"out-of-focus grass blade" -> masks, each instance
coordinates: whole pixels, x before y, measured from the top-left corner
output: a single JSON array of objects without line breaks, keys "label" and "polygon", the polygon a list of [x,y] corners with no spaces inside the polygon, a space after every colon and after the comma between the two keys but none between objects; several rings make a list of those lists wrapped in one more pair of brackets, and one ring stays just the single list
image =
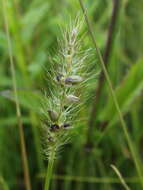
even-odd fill
[{"label": "out-of-focus grass blade", "polygon": [[[31,9],[27,11],[25,15],[23,16],[22,20],[22,24],[23,32],[22,30],[23,39],[27,41],[28,39],[28,41],[32,39],[33,37],[34,31],[36,28],[36,27],[43,18],[48,12],[49,7],[49,3],[45,2],[47,3],[42,3],[42,4],[36,7],[31,7]],[[27,29],[28,27],[28,31]]]},{"label": "out-of-focus grass blade", "polygon": [[[116,90],[116,96],[117,98],[122,112],[124,113],[128,112],[130,107],[133,102],[140,94],[143,88],[143,60],[141,60],[132,66],[127,75]],[[102,113],[100,115],[100,119],[103,120],[110,121],[111,124],[117,121],[118,117],[117,116],[116,110],[111,98],[109,98],[107,105],[104,109]]]},{"label": "out-of-focus grass blade", "polygon": [[3,190],[9,190],[9,188],[7,184],[3,178],[4,177],[0,176],[0,189]]},{"label": "out-of-focus grass blade", "polygon": [[[1,123],[0,128],[4,127],[3,128],[6,126],[13,126],[17,125],[17,120],[16,116],[10,116],[12,117],[5,118],[1,118]],[[30,124],[30,121],[28,117],[24,116],[22,118],[23,123],[26,124]]]},{"label": "out-of-focus grass blade", "polygon": [[[21,105],[22,106],[28,109],[31,109],[32,111],[39,112],[39,109],[41,105],[41,103],[40,105],[41,101],[43,98],[42,94],[39,92],[41,91],[35,90],[36,91],[32,90],[34,91],[30,90],[32,91],[28,90],[27,91],[25,90],[26,91],[22,90],[18,90],[18,93],[19,101]],[[14,95],[12,91],[10,90],[6,90],[4,91],[0,91],[0,96],[1,96],[8,99],[12,101],[14,101]]]},{"label": "out-of-focus grass blade", "polygon": [[[78,176],[62,175],[54,175],[53,178],[54,179],[69,181],[81,182],[94,183],[106,183],[104,184],[111,183],[116,184],[121,183],[119,179],[114,177],[101,177],[85,176]],[[124,178],[125,182],[128,183],[139,183],[139,178],[137,177],[127,177],[129,178]],[[45,174],[46,173],[41,173],[36,176],[38,178],[36,179],[44,178]]]}]

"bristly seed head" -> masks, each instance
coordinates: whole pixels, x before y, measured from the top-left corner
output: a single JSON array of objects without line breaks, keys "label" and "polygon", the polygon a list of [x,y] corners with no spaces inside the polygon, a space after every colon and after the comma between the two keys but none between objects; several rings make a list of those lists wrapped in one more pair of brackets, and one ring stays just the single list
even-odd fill
[{"label": "bristly seed head", "polygon": [[77,40],[80,27],[78,22],[73,28],[69,27],[67,31],[65,31],[64,36],[64,40],[62,43],[62,48],[60,52],[58,57],[57,54],[54,60],[56,64],[55,67],[51,67],[51,69],[48,74],[50,86],[49,84],[48,97],[46,97],[43,105],[44,109],[44,119],[43,124],[44,130],[43,135],[45,138],[46,145],[45,150],[47,158],[50,159],[51,152],[53,151],[57,152],[60,146],[61,146],[67,142],[72,132],[73,126],[72,128],[71,123],[75,124],[76,115],[77,111],[80,111],[80,107],[82,104],[80,100],[81,95],[77,96],[76,95],[78,91],[78,95],[82,90],[82,86],[86,83],[87,79],[86,70],[84,63],[87,56],[86,52],[81,51],[81,47],[79,39]]}]

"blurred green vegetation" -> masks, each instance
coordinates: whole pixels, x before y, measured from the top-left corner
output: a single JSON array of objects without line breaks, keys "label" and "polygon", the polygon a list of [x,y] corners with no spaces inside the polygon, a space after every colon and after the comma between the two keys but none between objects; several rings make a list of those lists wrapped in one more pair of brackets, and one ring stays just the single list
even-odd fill
[{"label": "blurred green vegetation", "polygon": [[[39,109],[39,105],[42,89],[47,89],[46,73],[45,70],[49,68],[51,63],[50,57],[55,57],[58,49],[58,39],[62,37],[61,29],[64,30],[71,20],[74,20],[78,14],[83,15],[78,0],[51,0],[47,1],[41,0],[7,0],[7,15],[11,37],[12,49],[16,73],[16,79],[24,129],[30,175],[33,189],[42,189],[43,183],[43,178],[47,162],[43,160],[41,151],[40,138],[38,128],[40,124]],[[51,189],[54,190],[58,189],[69,190],[73,189],[77,190],[86,189],[114,190],[123,188],[119,180],[110,166],[112,163],[117,167],[130,187],[135,190],[139,190],[140,186],[134,164],[131,156],[122,130],[119,121],[117,113],[111,98],[108,92],[108,86],[104,84],[101,95],[96,103],[98,108],[95,116],[93,129],[90,138],[90,144],[86,145],[89,118],[98,84],[99,76],[91,89],[87,89],[91,95],[91,97],[85,106],[86,107],[80,115],[87,121],[79,123],[76,134],[73,138],[73,142],[66,145],[56,161],[55,174],[52,183]],[[116,20],[116,27],[113,35],[112,46],[108,63],[108,69],[123,114],[133,143],[139,153],[142,162],[143,138],[143,119],[142,115],[143,109],[143,54],[143,0],[115,0],[111,1],[107,0],[86,0],[84,1],[97,41],[97,43],[103,55],[105,51],[108,37],[114,1],[120,2],[118,9],[117,7],[118,16]],[[0,189],[5,190],[9,189],[12,190],[24,189],[23,173],[16,113],[12,89],[12,81],[7,43],[7,39],[3,14],[2,0],[0,2],[0,62]],[[87,48],[94,48],[88,32],[85,22],[81,33],[85,35],[82,40],[83,50]],[[98,59],[95,53],[92,57],[91,65],[99,72]]]}]

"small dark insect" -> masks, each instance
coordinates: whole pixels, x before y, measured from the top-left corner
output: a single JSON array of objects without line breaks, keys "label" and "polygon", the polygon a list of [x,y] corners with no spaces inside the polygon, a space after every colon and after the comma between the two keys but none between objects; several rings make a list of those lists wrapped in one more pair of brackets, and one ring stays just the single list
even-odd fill
[{"label": "small dark insect", "polygon": [[62,74],[58,74],[56,77],[56,80],[59,82],[62,80],[60,79],[64,76]]},{"label": "small dark insect", "polygon": [[60,129],[59,125],[55,124],[53,124],[52,126],[51,124],[50,131],[54,132]]},{"label": "small dark insect", "polygon": [[65,123],[64,122],[63,127],[66,128],[70,127],[70,124],[69,123]]}]

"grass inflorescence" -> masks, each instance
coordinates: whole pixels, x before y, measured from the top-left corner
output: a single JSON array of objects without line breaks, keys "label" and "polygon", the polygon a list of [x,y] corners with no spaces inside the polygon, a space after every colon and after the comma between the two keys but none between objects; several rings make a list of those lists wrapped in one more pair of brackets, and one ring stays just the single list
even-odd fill
[{"label": "grass inflorescence", "polygon": [[52,170],[53,163],[55,159],[60,148],[70,140],[76,125],[76,121],[78,118],[78,112],[80,111],[82,104],[82,98],[81,89],[84,88],[86,83],[90,77],[88,78],[89,74],[85,66],[85,62],[88,56],[87,50],[86,52],[80,51],[81,46],[81,42],[78,38],[80,30],[81,25],[78,19],[75,25],[70,26],[63,34],[63,39],[60,43],[60,50],[58,55],[55,60],[56,60],[55,67],[53,66],[51,70],[47,71],[47,80],[49,84],[48,92],[45,92],[45,99],[43,100],[42,115],[42,119],[43,123],[42,127],[43,147],[44,153],[49,162],[45,186],[45,190],[47,190],[49,186],[49,182]]}]

